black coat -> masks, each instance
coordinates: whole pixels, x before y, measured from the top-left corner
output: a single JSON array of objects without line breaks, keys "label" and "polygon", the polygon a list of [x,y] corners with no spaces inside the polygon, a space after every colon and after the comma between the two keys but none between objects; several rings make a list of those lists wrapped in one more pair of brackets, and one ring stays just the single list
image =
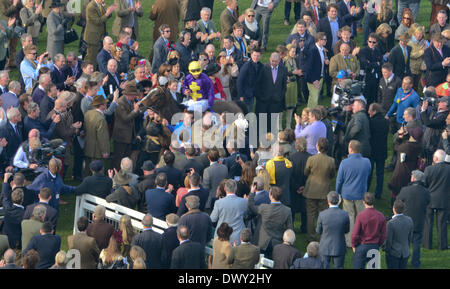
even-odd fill
[{"label": "black coat", "polygon": [[8,166],[12,165],[14,156],[17,150],[22,142],[22,130],[20,125],[16,125],[18,133],[15,132],[12,126],[9,121],[0,129],[0,138],[5,138],[8,144],[3,150],[0,155],[1,166],[3,169]]},{"label": "black coat", "polygon": [[389,121],[385,119],[384,115],[382,113],[378,113],[369,119],[370,131],[370,139],[371,153],[370,158],[373,160],[385,160],[387,157],[387,141],[389,130]]},{"label": "black coat", "polygon": [[2,194],[7,194],[11,195],[12,192],[18,189],[19,189],[23,190],[24,196],[22,204],[22,206],[26,208],[27,206],[32,204],[38,201],[38,199],[37,195],[34,191],[30,190],[25,187],[16,187],[12,190],[10,185],[8,184],[10,183],[3,183],[2,186]]},{"label": "black coat", "polygon": [[172,254],[171,269],[206,269],[206,266],[204,248],[199,243],[188,240],[180,245],[174,250]]},{"label": "black coat", "polygon": [[25,212],[23,217],[24,221],[26,219],[31,219],[34,208],[38,205],[42,205],[46,207],[46,214],[44,220],[44,222],[51,222],[53,227],[53,230],[56,231],[57,222],[58,218],[58,212],[57,210],[46,203],[43,203],[39,202],[30,205],[25,208]]},{"label": "black coat", "polygon": [[289,269],[290,267],[296,259],[301,258],[303,257],[300,252],[300,251],[295,248],[294,246],[290,246],[283,243],[284,244],[279,244],[274,247],[273,250],[272,254],[274,263],[274,265],[273,269]]},{"label": "black coat", "polygon": [[307,159],[312,155],[306,152],[296,152],[289,157],[290,161],[292,162],[293,170],[290,183],[291,203],[291,210],[294,212],[301,212],[304,208],[304,197],[297,193],[298,188],[306,184],[306,178],[304,174],[304,170],[306,165]]},{"label": "black coat", "polygon": [[381,104],[386,113],[389,110],[393,103],[396,94],[399,87],[400,89],[403,80],[398,77],[398,76],[394,74],[394,76],[391,81],[387,84],[386,85],[386,80],[382,77],[380,78],[377,102]]},{"label": "black coat", "polygon": [[209,192],[201,187],[199,188],[201,189],[191,191],[182,197],[180,201],[179,207],[177,213],[178,216],[182,216],[184,214],[188,212],[188,210],[186,206],[186,197],[191,195],[195,195],[199,197],[200,201],[200,205],[199,207],[200,211],[204,211],[207,200],[208,200]]},{"label": "black coat", "polygon": [[430,192],[425,186],[423,182],[414,182],[409,185],[402,188],[397,198],[405,203],[405,209],[404,214],[412,218],[414,225],[414,232],[422,232],[424,228],[427,207],[430,202]]},{"label": "black coat", "polygon": [[60,90],[66,90],[67,88],[67,86],[63,83],[66,81],[67,77],[68,76],[64,74],[63,68],[62,67],[59,71],[55,66],[53,71],[52,71],[50,75],[52,80],[52,83],[56,85],[56,87]]},{"label": "black coat", "polygon": [[365,81],[366,85],[370,85],[370,87],[377,86],[380,78],[382,78],[381,69],[383,58],[380,51],[376,46],[373,50],[369,48],[371,47],[365,46],[367,47],[362,48],[359,54],[360,63],[360,67],[365,73]]},{"label": "black coat", "polygon": [[266,103],[271,103],[271,107],[270,111],[266,111],[266,113],[275,112],[282,112],[285,108],[285,101],[287,85],[287,69],[280,63],[278,66],[277,78],[275,84],[273,82],[272,73],[272,69],[270,64],[265,64],[262,69],[258,83],[256,93],[256,98],[257,102]]},{"label": "black coat", "polygon": [[[343,19],[344,25],[348,26],[353,29],[352,30],[352,34],[355,38],[356,37],[357,31],[355,21],[360,20],[364,15],[364,9],[361,9],[361,11],[359,14],[351,15],[344,1],[341,1],[337,3],[338,8],[338,12],[339,18]],[[354,1],[350,1],[350,7],[355,6],[356,8],[356,4]],[[360,0],[359,3],[363,3]]]},{"label": "black coat", "polygon": [[76,195],[89,194],[105,199],[111,193],[112,189],[112,180],[108,177],[100,173],[94,173],[94,174],[83,179],[82,183],[76,187],[75,192]]},{"label": "black coat", "polygon": [[194,159],[187,159],[185,160],[181,160],[179,166],[183,168],[182,170],[183,172],[183,176],[186,176],[186,172],[185,174],[186,169],[190,169],[193,168],[197,174],[198,173],[201,177],[203,174],[204,167],[201,163]]},{"label": "black coat", "polygon": [[320,259],[320,257],[318,258],[313,258],[307,257],[309,258],[300,258],[296,259],[290,269],[328,269],[329,267],[328,263],[325,261]]},{"label": "black coat", "polygon": [[27,248],[23,252],[22,254],[25,255],[27,251],[33,249],[37,251],[41,261],[37,264],[36,269],[47,269],[51,267],[51,266],[55,264],[55,255],[59,252],[61,244],[61,239],[59,235],[46,234],[44,235],[33,236],[28,244]]},{"label": "black coat", "polygon": [[429,189],[431,196],[431,200],[429,206],[431,208],[444,209],[448,209],[449,202],[450,174],[450,164],[444,162],[440,163],[434,164],[432,166],[428,166],[425,170],[424,175],[425,181],[425,186]]},{"label": "black coat", "polygon": [[177,237],[177,228],[176,226],[174,227],[170,227],[166,229],[162,235],[162,240],[163,244],[161,256],[162,256],[162,264],[164,268],[170,268],[170,263],[172,258],[172,254],[173,250],[179,246],[179,241]]},{"label": "black coat", "polygon": [[[115,75],[117,79],[117,82],[114,78],[113,73],[112,75],[109,71],[107,72],[108,80],[104,86],[103,87],[104,90],[107,96],[108,95],[113,94],[116,89],[120,89],[119,90],[120,95],[122,93],[122,89],[120,87],[121,79],[119,74],[118,76],[117,72]],[[111,85],[112,87],[112,92],[111,94],[110,87]]]},{"label": "black coat", "polygon": [[184,214],[179,220],[178,224],[179,226],[183,225],[188,227],[189,231],[189,239],[195,242],[199,242],[203,248],[209,242],[213,236],[213,227],[212,222],[208,214],[201,212],[197,210],[193,210],[188,213]]},{"label": "black coat", "polygon": [[161,234],[157,233],[153,230],[149,229],[135,236],[132,241],[132,245],[136,245],[142,247],[146,254],[146,261],[147,269],[161,269],[162,267],[161,257],[162,247],[162,238]]},{"label": "black coat", "polygon": [[47,95],[43,97],[39,106],[40,108],[40,120],[43,122],[45,122],[47,118],[48,113],[54,109],[56,99],[52,99]]},{"label": "black coat", "polygon": [[[319,19],[317,27],[317,32],[323,32],[326,34],[327,40],[325,47],[326,48],[328,52],[329,53],[327,53],[330,60],[333,55],[332,39],[332,32],[329,20],[327,16],[326,16]],[[337,20],[339,28],[340,30],[344,25],[345,27],[345,23],[343,19],[337,16]]]},{"label": "black coat", "polygon": [[410,64],[410,57],[412,49],[412,47],[411,46],[407,46],[407,61],[405,64],[404,58],[403,51],[399,44],[392,49],[388,58],[388,62],[390,62],[393,66],[393,73],[402,79],[405,76],[411,75]]},{"label": "black coat", "polygon": [[446,78],[448,71],[448,67],[443,67],[442,64],[443,60],[447,57],[450,57],[450,48],[444,45],[442,49],[443,56],[442,57],[432,43],[425,51],[424,54],[424,60],[427,68],[425,76],[426,76],[426,82],[427,86],[433,86],[435,87],[444,82]]},{"label": "black coat", "polygon": [[180,187],[184,180],[182,178],[182,171],[173,167],[174,166],[169,166],[165,166],[157,169],[156,170],[155,174],[164,173],[166,174],[168,184],[172,184],[174,188],[175,191]]},{"label": "black coat", "polygon": [[64,74],[66,78],[69,77],[75,76],[75,78],[76,79],[77,79],[82,75],[81,64],[82,66],[82,61],[78,60],[77,68],[76,73],[74,76],[74,74],[72,68],[66,64],[62,69]]},{"label": "black coat", "polygon": [[11,193],[5,192],[4,191],[2,199],[2,203],[4,211],[4,216],[2,232],[8,236],[9,246],[11,248],[21,248],[22,240],[21,242],[22,232],[21,223],[23,219],[24,212],[24,208],[20,206],[13,205],[11,198]]}]

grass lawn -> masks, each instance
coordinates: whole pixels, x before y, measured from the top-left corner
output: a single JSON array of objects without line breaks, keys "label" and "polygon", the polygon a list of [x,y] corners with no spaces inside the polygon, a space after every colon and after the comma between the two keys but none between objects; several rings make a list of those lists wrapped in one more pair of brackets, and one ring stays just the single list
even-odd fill
[{"label": "grass lawn", "polygon": [[[282,44],[289,33],[293,26],[293,9],[291,12],[291,20],[292,25],[288,27],[283,25],[284,15],[284,2],[283,0],[275,10],[271,19],[268,52],[263,55],[261,62],[267,62],[271,52],[273,52],[278,44]],[[60,213],[58,224],[57,232],[62,238],[62,249],[67,250],[67,236],[71,235],[73,230],[75,203],[75,196],[63,196],[62,198],[70,203],[60,207]],[[144,0],[143,2],[144,17],[140,18],[139,55],[148,56],[152,44],[153,22],[149,20],[148,16],[154,1]],[[450,268],[450,250],[444,251],[422,249],[422,268]],[[391,214],[390,205],[390,193],[385,185],[384,187],[382,200],[376,200],[375,207],[387,216]],[[429,1],[421,1],[420,13],[418,17],[418,22],[428,27],[431,10],[431,6]],[[213,12],[213,18],[218,29],[220,25],[220,13],[226,7],[222,1],[216,0]],[[306,234],[297,234],[297,239],[295,245],[303,254],[306,250],[307,243],[306,238]],[[40,35],[38,45],[38,54],[44,53],[46,47],[47,33],[44,27],[44,32]],[[251,5],[251,0],[239,0],[240,13],[242,13]],[[349,249],[346,256],[345,268],[352,268],[352,253]],[[65,46],[65,51],[73,50],[78,51],[78,41]],[[107,23],[108,31],[110,34],[115,15],[109,19]],[[10,75],[12,79],[18,79],[18,73],[15,68]],[[362,47],[362,33],[360,33],[355,41]],[[385,178],[385,184],[389,181],[391,177],[392,173],[386,171]],[[382,268],[386,268],[384,253],[382,252],[381,256],[382,264]],[[320,104],[325,105],[329,105],[329,99],[321,99]],[[434,231],[434,239],[433,246],[437,247],[436,234]],[[299,229],[299,225],[298,215],[294,226]],[[74,27],[80,35],[81,27],[74,25]],[[77,184],[66,179],[66,184],[75,185]],[[113,4],[113,0],[106,0],[107,5]],[[375,186],[375,180],[370,189],[373,193]],[[391,147],[390,148],[388,159],[390,159],[392,152]],[[71,176],[70,171],[66,176]],[[389,136],[390,142],[393,136]],[[304,108],[300,106],[299,111]]]}]

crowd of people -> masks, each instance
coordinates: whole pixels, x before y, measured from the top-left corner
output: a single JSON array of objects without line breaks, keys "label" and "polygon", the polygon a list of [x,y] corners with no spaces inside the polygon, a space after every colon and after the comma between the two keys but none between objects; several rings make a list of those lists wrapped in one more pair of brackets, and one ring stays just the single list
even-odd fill
[{"label": "crowd of people", "polygon": [[[2,0],[0,27],[0,170],[3,175],[2,202],[4,213],[0,238],[1,268],[66,268],[68,258],[62,249],[57,222],[65,194],[90,194],[145,214],[139,234],[132,225],[130,217],[124,214],[116,228],[106,219],[105,206],[97,205],[90,221],[85,215],[77,220],[77,234],[68,237],[68,248],[80,251],[82,269],[166,268],[183,269],[250,269],[260,262],[260,254],[274,261],[275,269],[343,268],[348,248],[353,250],[353,268],[365,269],[370,249],[385,250],[387,268],[406,268],[412,243],[411,267],[420,268],[420,247],[432,249],[434,219],[436,215],[438,250],[448,250],[447,227],[450,220],[450,154],[449,135],[450,33],[448,1],[433,0],[429,28],[414,22],[419,14],[419,1],[389,0],[349,1],[285,0],[284,25],[290,26],[290,8],[293,1],[295,25],[265,65],[259,61],[268,50],[270,19],[280,0],[253,0],[250,7],[240,14],[237,0],[226,0],[218,29],[212,18],[213,0],[155,0],[149,16],[154,23],[153,42],[149,58],[139,55],[139,20],[145,14],[140,0],[117,0],[107,8],[103,0],[84,1],[83,12],[77,17],[67,6],[68,1]],[[64,50],[64,44],[76,41],[72,25],[82,26],[78,52]],[[391,200],[392,214],[385,216],[374,207],[380,198]],[[251,138],[253,123],[242,116],[254,112],[257,116],[257,143]],[[304,252],[295,246],[296,234],[306,234],[309,245]],[[166,221],[168,227],[162,235],[152,229],[154,218]],[[47,30],[46,51],[38,55],[39,34]],[[386,186],[391,194],[384,193],[384,170],[394,171]],[[356,33],[363,33],[364,48],[355,43]],[[205,256],[205,248],[212,239],[213,256]],[[10,80],[11,69],[18,69],[20,79]],[[389,146],[393,152],[391,162],[385,167]],[[115,14],[112,31],[107,31],[107,22]],[[369,192],[373,178],[377,178],[374,193]],[[65,185],[70,178],[79,185]],[[330,100],[329,108],[318,103]],[[22,48],[15,53],[19,38]]]}]

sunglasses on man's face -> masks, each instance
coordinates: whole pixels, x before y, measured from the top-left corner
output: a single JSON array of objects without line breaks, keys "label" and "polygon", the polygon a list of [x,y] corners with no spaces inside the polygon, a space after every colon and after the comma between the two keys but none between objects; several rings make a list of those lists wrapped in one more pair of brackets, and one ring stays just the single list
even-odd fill
[{"label": "sunglasses on man's face", "polygon": [[201,72],[201,69],[195,69],[190,71],[192,71],[192,73],[196,73]]},{"label": "sunglasses on man's face", "polygon": [[411,18],[405,17],[402,18],[406,20],[411,20]]},{"label": "sunglasses on man's face", "polygon": [[368,43],[375,44],[378,42],[376,41],[368,41]]},{"label": "sunglasses on man's face", "polygon": [[255,17],[255,15],[248,15],[248,17]]}]

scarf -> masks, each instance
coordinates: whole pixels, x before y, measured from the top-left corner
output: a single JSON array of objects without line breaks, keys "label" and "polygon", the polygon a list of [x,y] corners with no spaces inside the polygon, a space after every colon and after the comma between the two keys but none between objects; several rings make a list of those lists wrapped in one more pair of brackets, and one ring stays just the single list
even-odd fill
[{"label": "scarf", "polygon": [[276,185],[275,168],[275,162],[278,161],[284,161],[285,163],[286,168],[290,168],[292,167],[292,163],[287,159],[282,156],[276,156],[276,157],[266,162],[265,168],[268,172],[270,177],[270,184],[274,185],[275,183]]},{"label": "scarf", "polygon": [[246,20],[245,18],[245,24],[250,31],[255,32],[258,30],[258,24],[255,20],[252,22],[248,22],[247,18]]}]

